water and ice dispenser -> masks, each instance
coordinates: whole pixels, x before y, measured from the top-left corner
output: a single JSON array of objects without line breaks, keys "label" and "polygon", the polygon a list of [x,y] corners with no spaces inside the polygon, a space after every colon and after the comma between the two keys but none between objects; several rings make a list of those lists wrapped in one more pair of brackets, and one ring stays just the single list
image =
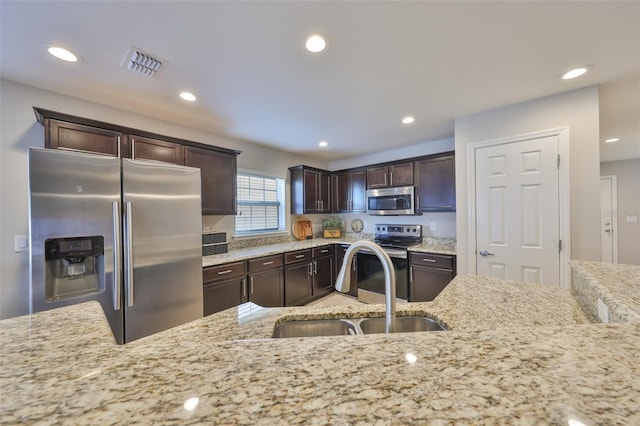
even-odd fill
[{"label": "water and ice dispenser", "polygon": [[45,297],[48,302],[71,298],[104,291],[105,287],[104,260],[104,238],[100,236],[89,236],[85,237],[59,238],[45,240],[45,261],[46,265],[45,284]]}]

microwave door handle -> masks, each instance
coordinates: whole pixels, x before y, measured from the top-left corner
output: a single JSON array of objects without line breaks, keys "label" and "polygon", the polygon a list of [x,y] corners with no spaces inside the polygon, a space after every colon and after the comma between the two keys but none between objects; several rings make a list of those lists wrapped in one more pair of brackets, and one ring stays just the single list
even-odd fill
[{"label": "microwave door handle", "polygon": [[121,254],[122,247],[121,242],[121,228],[120,205],[118,201],[114,201],[112,204],[113,226],[113,249],[114,255],[113,278],[113,302],[114,310],[121,310],[121,294],[122,280],[121,261],[122,263]]},{"label": "microwave door handle", "polygon": [[133,249],[132,236],[132,209],[131,202],[125,202],[125,215],[124,238],[124,273],[126,292],[127,306],[131,308],[134,304],[133,271],[133,257],[132,253]]}]

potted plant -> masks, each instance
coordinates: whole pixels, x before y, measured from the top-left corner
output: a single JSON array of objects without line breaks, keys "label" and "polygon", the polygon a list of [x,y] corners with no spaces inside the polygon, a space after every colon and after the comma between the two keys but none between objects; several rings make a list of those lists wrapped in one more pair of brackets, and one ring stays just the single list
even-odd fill
[{"label": "potted plant", "polygon": [[323,238],[339,238],[341,235],[342,222],[340,218],[336,216],[330,216],[330,217],[323,218],[321,222],[323,230]]}]

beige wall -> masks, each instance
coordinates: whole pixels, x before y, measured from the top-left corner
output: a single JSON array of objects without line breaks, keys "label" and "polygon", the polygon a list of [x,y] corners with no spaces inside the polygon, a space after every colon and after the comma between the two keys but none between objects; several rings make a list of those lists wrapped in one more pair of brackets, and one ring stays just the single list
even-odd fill
[{"label": "beige wall", "polygon": [[640,217],[640,159],[633,159],[629,160],[606,162],[600,164],[600,175],[615,175],[617,178],[617,197],[618,203],[617,210],[618,232],[618,262],[624,264],[629,264],[640,265],[640,223],[627,222],[628,217]]},{"label": "beige wall", "polygon": [[455,120],[455,139],[456,161],[458,263],[458,272],[468,272],[468,261],[470,254],[468,248],[468,204],[467,145],[471,143],[542,131],[567,126],[569,130],[570,169],[571,241],[571,258],[577,259],[600,261],[599,212],[599,197],[593,195],[599,186],[599,108],[597,87],[591,87],[521,103],[461,118]]},{"label": "beige wall", "polygon": [[[238,158],[238,168],[261,171],[278,176],[286,177],[288,167],[300,164],[326,168],[328,164],[250,143],[216,135],[122,110],[70,97],[5,80],[0,80],[0,313],[0,319],[28,313],[29,293],[28,273],[29,269],[28,252],[14,253],[14,236],[28,234],[27,151],[29,146],[44,146],[44,129],[35,119],[33,106],[116,124],[203,143],[243,151]],[[203,225],[229,232],[233,231],[233,216],[209,216],[203,218]]]}]

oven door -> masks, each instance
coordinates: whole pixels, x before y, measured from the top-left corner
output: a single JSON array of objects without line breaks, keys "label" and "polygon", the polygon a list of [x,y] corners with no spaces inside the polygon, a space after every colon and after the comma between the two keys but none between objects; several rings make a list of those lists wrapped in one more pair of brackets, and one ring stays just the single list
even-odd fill
[{"label": "oven door", "polygon": [[[384,273],[381,261],[373,254],[362,250],[357,252],[357,277],[358,299],[368,303],[384,303],[385,286]],[[408,262],[406,250],[399,250],[395,253],[387,250],[392,262],[396,276],[396,299],[408,300]],[[383,296],[381,298],[375,297],[375,294]],[[370,300],[373,295],[374,300]],[[369,293],[375,293],[374,295]]]}]

